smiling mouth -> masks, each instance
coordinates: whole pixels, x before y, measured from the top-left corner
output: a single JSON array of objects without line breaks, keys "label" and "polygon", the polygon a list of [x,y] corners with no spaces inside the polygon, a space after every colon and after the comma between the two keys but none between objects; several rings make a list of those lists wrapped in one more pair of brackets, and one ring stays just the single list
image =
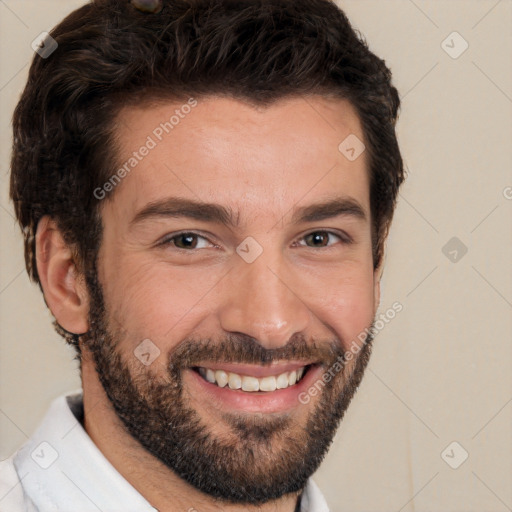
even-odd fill
[{"label": "smiling mouth", "polygon": [[239,390],[247,392],[271,392],[282,389],[286,389],[296,384],[301,381],[313,365],[304,365],[293,370],[263,377],[258,377],[249,375],[245,375],[219,369],[217,370],[205,367],[196,367],[194,369],[204,380],[221,388],[225,388],[233,390]]}]

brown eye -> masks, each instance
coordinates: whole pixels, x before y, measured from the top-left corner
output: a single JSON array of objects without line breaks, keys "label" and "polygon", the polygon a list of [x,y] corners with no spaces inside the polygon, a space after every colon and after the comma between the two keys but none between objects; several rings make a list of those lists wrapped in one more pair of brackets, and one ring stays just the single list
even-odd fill
[{"label": "brown eye", "polygon": [[342,236],[332,232],[326,231],[315,231],[304,236],[303,238],[306,242],[306,247],[319,248],[330,247],[336,243],[336,241],[340,241],[343,243],[349,243],[349,241],[342,238]]},{"label": "brown eye", "polygon": [[193,234],[181,234],[174,238],[175,242],[173,243],[179,248],[187,249],[191,248],[195,248],[197,245],[197,236]]},{"label": "brown eye", "polygon": [[178,249],[189,250],[198,249],[202,249],[212,245],[205,237],[193,232],[182,232],[166,238],[160,245],[174,247]]},{"label": "brown eye", "polygon": [[327,246],[327,245],[329,241],[329,234],[325,232],[316,232],[308,235],[304,238],[309,242],[311,242],[312,246],[317,247],[322,247]]}]

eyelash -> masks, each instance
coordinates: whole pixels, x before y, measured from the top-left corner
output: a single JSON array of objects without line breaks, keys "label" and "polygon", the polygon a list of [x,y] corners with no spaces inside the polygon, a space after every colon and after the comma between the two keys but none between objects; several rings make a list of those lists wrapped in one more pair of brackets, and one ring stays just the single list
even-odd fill
[{"label": "eyelash", "polygon": [[[208,238],[196,232],[190,231],[184,231],[172,235],[172,236],[167,237],[158,245],[163,246],[172,246],[179,251],[188,252],[194,252],[201,249],[193,248],[187,249],[176,247],[172,242],[183,235],[191,235],[206,240],[215,247],[217,245],[208,240]],[[353,243],[353,239],[347,234],[343,234],[328,230],[314,230],[302,236],[299,240],[303,240],[310,235],[319,233],[337,237],[343,245],[348,245]],[[328,249],[332,248],[334,244],[330,245],[317,247],[319,249]],[[301,245],[304,247],[315,249],[315,247]]]}]

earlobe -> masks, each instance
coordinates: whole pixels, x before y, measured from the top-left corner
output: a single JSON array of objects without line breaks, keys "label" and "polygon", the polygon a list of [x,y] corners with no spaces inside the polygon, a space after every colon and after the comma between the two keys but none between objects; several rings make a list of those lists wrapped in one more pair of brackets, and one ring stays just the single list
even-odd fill
[{"label": "earlobe", "polygon": [[45,216],[39,221],[36,234],[36,252],[37,268],[46,303],[60,326],[71,333],[80,334],[87,332],[88,328],[88,297],[83,276],[77,270],[71,249],[66,244],[56,224],[49,216]]},{"label": "earlobe", "polygon": [[380,294],[381,296],[380,289],[380,276],[381,275],[375,274],[374,281],[374,315],[375,315],[379,307],[380,303]]},{"label": "earlobe", "polygon": [[383,266],[382,263],[374,271],[374,315],[375,315],[380,305],[381,293],[381,282]]}]

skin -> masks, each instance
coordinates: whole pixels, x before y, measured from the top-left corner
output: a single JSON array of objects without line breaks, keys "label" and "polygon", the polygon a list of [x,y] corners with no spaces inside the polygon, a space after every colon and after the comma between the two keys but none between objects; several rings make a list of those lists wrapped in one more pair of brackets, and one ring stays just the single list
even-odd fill
[{"label": "skin", "polygon": [[[351,133],[364,140],[361,125],[353,107],[346,100],[313,97],[284,99],[265,109],[252,107],[238,100],[216,97],[201,99],[196,107],[131,171],[100,206],[104,231],[98,259],[98,275],[113,325],[121,326],[126,334],[119,348],[128,361],[140,341],[149,337],[163,353],[148,369],[158,377],[164,370],[165,356],[189,336],[220,339],[227,331],[252,336],[265,348],[282,348],[295,333],[310,339],[332,339],[333,334],[348,343],[371,324],[379,303],[380,269],[373,269],[369,191],[366,152],[352,163],[339,152],[338,145]],[[200,511],[239,510],[240,506],[219,503],[185,483],[127,434],[104,392],[89,354],[84,348],[82,370],[86,430],[110,462],[160,512],[188,511],[191,506]],[[84,280],[74,265],[72,250],[66,246],[53,220],[45,216],[39,224],[37,234],[38,268],[46,301],[59,324],[71,333],[87,332],[89,299]],[[182,103],[169,102],[142,108],[125,108],[118,117],[117,130],[119,162],[121,166]],[[154,217],[133,225],[129,224],[137,212],[149,203],[171,196],[219,204],[231,209],[239,222],[237,227],[186,218]],[[342,196],[359,203],[367,218],[345,215],[314,222],[292,223],[294,209]],[[221,414],[229,412],[222,401],[215,403],[203,394],[191,375],[184,374],[184,386],[190,403],[215,435],[225,435]],[[171,244],[158,245],[165,237],[186,230],[200,234],[197,248],[180,250]],[[249,236],[255,239],[264,251],[253,263],[246,263],[235,250]],[[297,495],[289,495],[251,510],[293,512]],[[307,404],[298,403],[290,413],[299,425],[319,397],[315,397]],[[328,247],[317,246],[304,235],[329,230]],[[345,233],[354,240],[350,245],[341,240]]]}]

